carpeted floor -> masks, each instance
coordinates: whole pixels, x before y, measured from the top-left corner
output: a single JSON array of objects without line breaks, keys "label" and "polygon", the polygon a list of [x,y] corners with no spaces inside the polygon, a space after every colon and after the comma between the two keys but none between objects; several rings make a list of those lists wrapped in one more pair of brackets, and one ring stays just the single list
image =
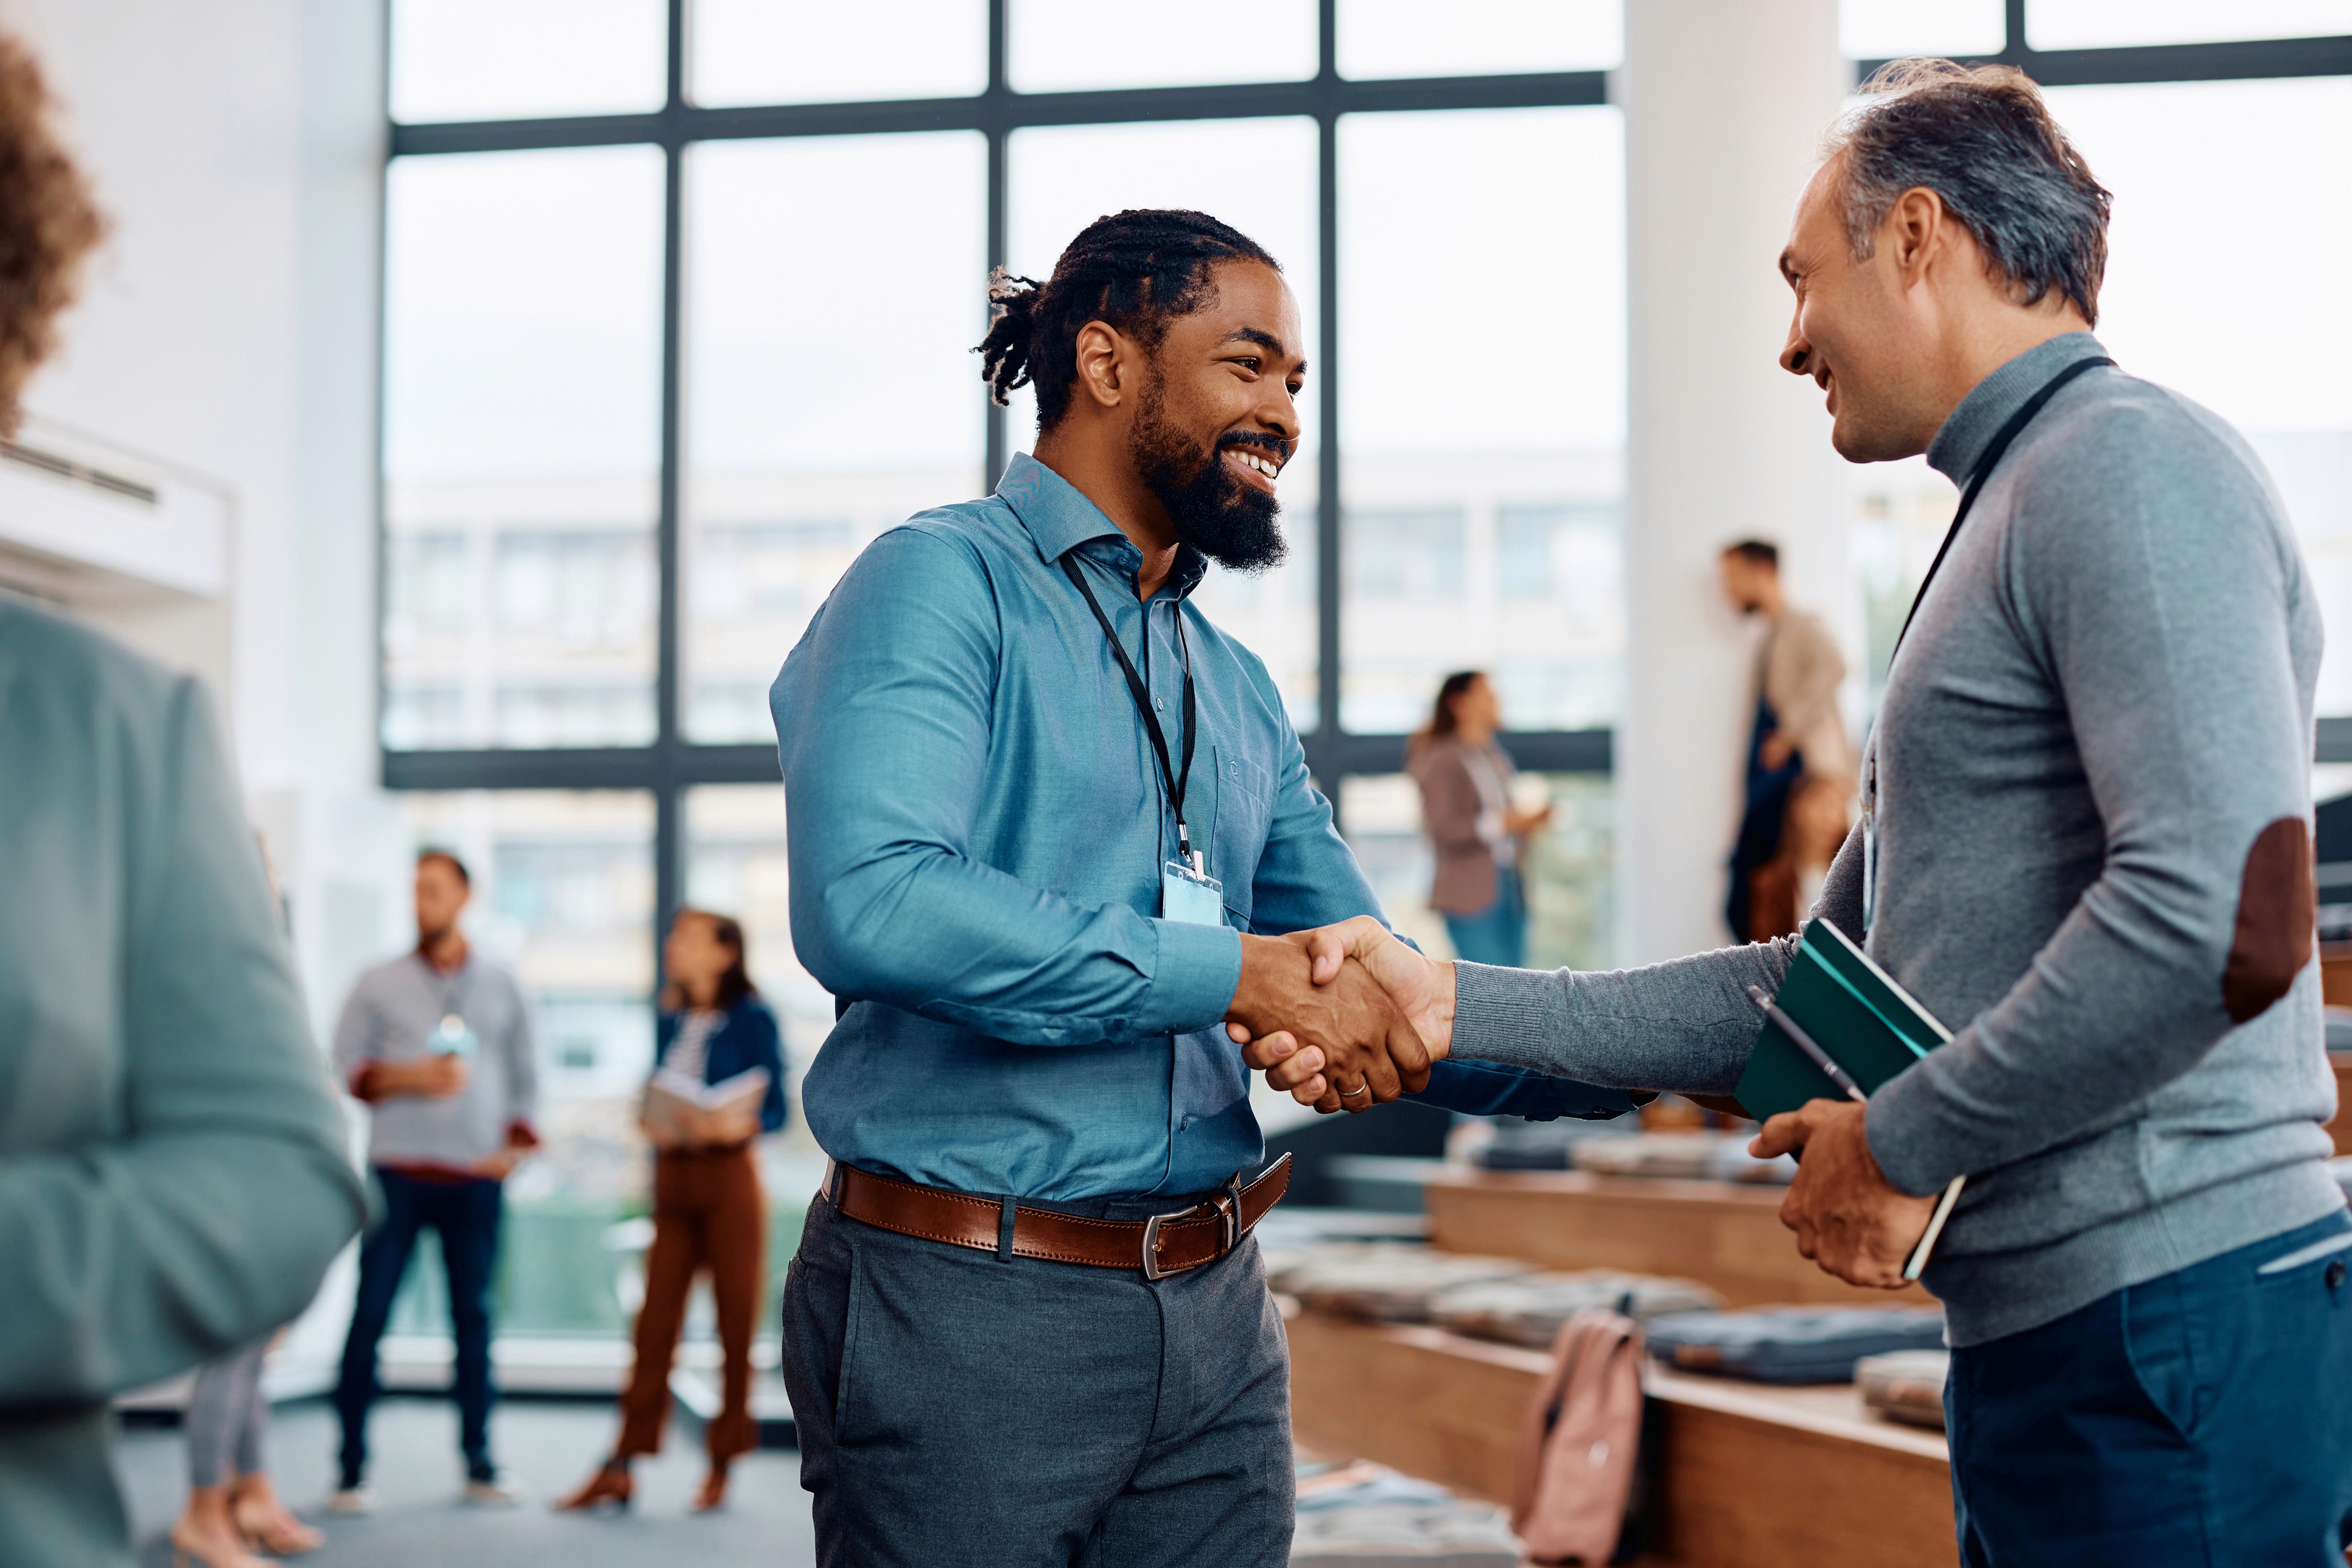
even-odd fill
[{"label": "carpeted floor", "polygon": [[[325,1549],[297,1561],[324,1568],[634,1568],[670,1562],[703,1568],[795,1568],[814,1563],[807,1495],[798,1486],[798,1456],[789,1452],[757,1452],[738,1462],[728,1509],[707,1518],[688,1511],[703,1468],[698,1432],[673,1429],[664,1454],[637,1465],[637,1506],[624,1517],[583,1518],[551,1513],[548,1503],[585,1479],[613,1440],[616,1417],[607,1403],[507,1400],[493,1417],[495,1453],[527,1501],[514,1510],[485,1510],[460,1503],[455,1412],[446,1401],[394,1397],[379,1405],[371,1425],[375,1514],[357,1518],[325,1513],[319,1506],[330,1488],[337,1425],[323,1401],[278,1406],[268,1448],[271,1472],[286,1500],[330,1537]],[[184,1497],[184,1455],[177,1429],[131,1427],[120,1436],[119,1463],[146,1568],[166,1568],[173,1559],[163,1536]]]}]

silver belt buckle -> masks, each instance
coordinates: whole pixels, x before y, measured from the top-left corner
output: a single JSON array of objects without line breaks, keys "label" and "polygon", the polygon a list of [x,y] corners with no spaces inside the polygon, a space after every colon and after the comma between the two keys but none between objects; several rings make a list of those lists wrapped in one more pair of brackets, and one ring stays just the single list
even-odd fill
[{"label": "silver belt buckle", "polygon": [[1182,1268],[1163,1270],[1158,1267],[1156,1257],[1160,1228],[1163,1221],[1181,1219],[1193,1211],[1188,1209],[1150,1216],[1145,1222],[1140,1252],[1140,1265],[1142,1273],[1147,1281],[1157,1281],[1178,1272],[1188,1271]]}]

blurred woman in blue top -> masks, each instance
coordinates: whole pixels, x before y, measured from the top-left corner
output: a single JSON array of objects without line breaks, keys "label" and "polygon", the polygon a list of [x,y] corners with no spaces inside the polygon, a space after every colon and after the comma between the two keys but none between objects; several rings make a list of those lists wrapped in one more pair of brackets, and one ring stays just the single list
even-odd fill
[{"label": "blurred woman in blue top", "polygon": [[[623,1426],[611,1459],[561,1507],[573,1510],[627,1506],[632,1495],[631,1460],[657,1451],[671,1397],[667,1382],[692,1279],[708,1268],[723,1359],[722,1412],[706,1429],[710,1466],[695,1504],[699,1512],[722,1503],[731,1460],[757,1445],[757,1429],[750,1410],[751,1335],[764,1277],[765,1205],[751,1147],[757,1136],[782,1129],[787,1115],[779,1025],[748,977],[743,931],[734,919],[690,908],[677,914],[665,943],[666,987],[657,1023],[656,1062],[643,1126],[655,1146],[654,1237],[646,1256],[645,1295],[634,1332],[635,1368],[622,1399]],[[718,1089],[715,1106],[697,1105],[690,1097],[695,1088]]]}]

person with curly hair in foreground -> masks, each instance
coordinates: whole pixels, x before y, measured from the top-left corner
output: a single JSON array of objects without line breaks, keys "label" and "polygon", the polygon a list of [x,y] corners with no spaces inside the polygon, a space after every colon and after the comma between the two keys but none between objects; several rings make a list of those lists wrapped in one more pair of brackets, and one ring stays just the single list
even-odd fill
[{"label": "person with curly hair in foreground", "polygon": [[[127,1568],[134,1558],[109,1453],[108,1399],[249,1343],[297,1314],[364,1213],[323,1061],[311,1041],[258,851],[203,689],[72,622],[10,600],[0,603],[0,1561],[16,1568]],[[50,101],[37,65],[19,44],[0,36],[0,437],[20,424],[22,386],[57,342],[56,323],[105,224],[49,123]]]}]

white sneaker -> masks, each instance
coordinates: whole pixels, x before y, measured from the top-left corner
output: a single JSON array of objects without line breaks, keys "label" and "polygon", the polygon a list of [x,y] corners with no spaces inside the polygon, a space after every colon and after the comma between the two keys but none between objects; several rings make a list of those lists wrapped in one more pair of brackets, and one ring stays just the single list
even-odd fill
[{"label": "white sneaker", "polygon": [[524,1500],[520,1492],[509,1486],[499,1477],[488,1479],[471,1479],[467,1482],[461,1494],[464,1501],[474,1506],[495,1508],[513,1508],[520,1505]]},{"label": "white sneaker", "polygon": [[376,1498],[371,1489],[362,1486],[334,1490],[326,1500],[325,1507],[331,1511],[351,1515],[371,1514],[376,1509]]}]

